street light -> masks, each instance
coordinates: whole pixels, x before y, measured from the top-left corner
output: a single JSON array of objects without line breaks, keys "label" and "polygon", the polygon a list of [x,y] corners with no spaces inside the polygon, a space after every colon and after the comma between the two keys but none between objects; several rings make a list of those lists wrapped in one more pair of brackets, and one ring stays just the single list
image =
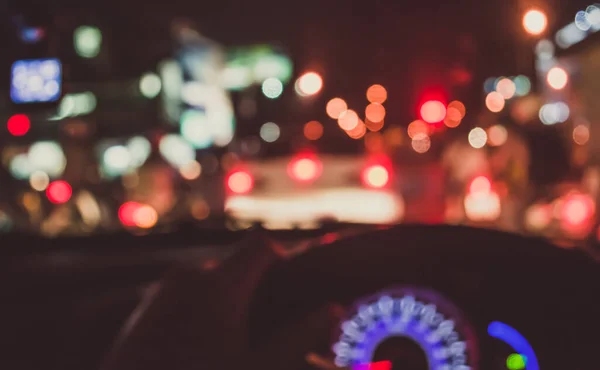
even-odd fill
[{"label": "street light", "polygon": [[569,78],[568,73],[561,67],[555,66],[548,71],[546,79],[549,86],[556,90],[561,90],[567,85]]},{"label": "street light", "polygon": [[537,9],[529,9],[523,17],[523,26],[526,31],[530,34],[536,36],[542,34],[546,30],[548,22],[547,17],[545,13]]},{"label": "street light", "polygon": [[314,72],[307,72],[298,78],[295,85],[296,91],[299,95],[304,97],[309,96],[315,95],[320,92],[323,86],[323,79],[318,73]]}]

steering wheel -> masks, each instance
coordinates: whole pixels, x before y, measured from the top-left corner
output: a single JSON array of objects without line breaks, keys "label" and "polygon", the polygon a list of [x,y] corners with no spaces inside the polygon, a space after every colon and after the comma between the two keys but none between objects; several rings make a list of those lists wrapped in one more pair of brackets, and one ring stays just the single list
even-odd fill
[{"label": "steering wheel", "polygon": [[[467,359],[465,363],[448,369],[495,369],[497,365],[496,350],[506,344],[499,344],[491,328],[508,322],[528,338],[544,369],[587,369],[593,362],[600,322],[596,317],[597,299],[590,293],[599,276],[598,268],[593,260],[580,251],[560,249],[545,241],[496,231],[452,226],[408,226],[404,225],[339,239],[330,235],[308,243],[301,243],[291,249],[305,252],[294,257],[263,234],[256,234],[241,243],[239,252],[219,266],[208,269],[192,264],[175,268],[166,275],[154,293],[136,311],[106,362],[104,369],[193,369],[215,367],[222,369],[257,368],[266,369],[328,367],[354,368],[357,363],[338,356],[334,358],[331,349],[335,341],[340,346],[350,340],[342,324],[359,316],[360,307],[389,298],[400,307],[410,298],[425,312],[424,307],[434,307],[456,325],[456,342],[465,343],[462,354]],[[402,351],[392,350],[394,368],[410,370],[409,364],[412,354],[403,355]],[[386,358],[384,346],[373,347],[371,359]],[[415,370],[434,368],[430,360],[423,365],[417,359]]]}]

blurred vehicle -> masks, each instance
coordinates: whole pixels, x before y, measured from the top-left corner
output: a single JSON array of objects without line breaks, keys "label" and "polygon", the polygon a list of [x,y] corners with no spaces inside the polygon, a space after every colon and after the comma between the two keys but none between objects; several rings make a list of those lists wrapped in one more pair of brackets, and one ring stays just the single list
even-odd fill
[{"label": "blurred vehicle", "polygon": [[248,161],[235,167],[226,177],[227,193],[225,203],[225,211],[232,217],[243,224],[261,223],[268,228],[314,228],[324,221],[372,224],[390,224],[399,222],[404,218],[405,205],[393,167],[387,157],[382,157],[318,155],[307,151],[293,156],[257,161]]}]

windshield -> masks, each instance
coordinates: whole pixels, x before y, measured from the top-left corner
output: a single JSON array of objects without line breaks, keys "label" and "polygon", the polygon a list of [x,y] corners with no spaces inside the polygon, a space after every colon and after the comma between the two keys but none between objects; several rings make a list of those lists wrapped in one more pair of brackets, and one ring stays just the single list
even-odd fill
[{"label": "windshield", "polygon": [[593,124],[598,120],[596,80],[598,8],[581,1],[549,2],[538,8],[503,2],[351,2],[339,1],[290,3],[271,1],[168,2],[110,1],[75,5],[68,1],[57,0],[42,6],[2,0],[2,84],[0,106],[0,232],[38,234],[51,237],[62,235],[89,235],[125,230],[138,234],[171,230],[184,223],[210,229],[244,229],[258,223],[269,229],[319,228],[328,223],[374,224],[419,223],[464,224],[546,236],[573,245],[596,239],[596,203],[600,182]]}]

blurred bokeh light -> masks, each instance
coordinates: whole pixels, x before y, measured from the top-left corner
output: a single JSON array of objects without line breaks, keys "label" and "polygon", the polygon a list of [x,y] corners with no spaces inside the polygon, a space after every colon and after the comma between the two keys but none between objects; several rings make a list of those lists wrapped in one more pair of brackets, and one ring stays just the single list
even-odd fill
[{"label": "blurred bokeh light", "polygon": [[567,73],[564,68],[556,66],[550,69],[547,74],[547,82],[550,87],[556,90],[562,90],[567,85],[569,77]]},{"label": "blurred bokeh light", "polygon": [[280,127],[276,124],[272,122],[268,122],[264,124],[263,124],[260,129],[260,138],[266,142],[270,143],[274,142],[278,140],[280,136]]},{"label": "blurred bokeh light", "polygon": [[265,96],[270,99],[275,99],[282,95],[283,89],[283,84],[278,78],[272,77],[265,80],[262,84],[262,91]]},{"label": "blurred bokeh light", "polygon": [[74,35],[74,43],[75,49],[78,55],[85,58],[94,58],[100,53],[102,41],[102,34],[100,30],[96,27],[92,26],[80,26],[75,30]]},{"label": "blurred bokeh light", "polygon": [[366,107],[365,111],[365,115],[366,119],[374,123],[377,123],[383,121],[386,115],[386,111],[383,105],[382,105],[378,103],[371,103]]},{"label": "blurred bokeh light", "polygon": [[349,109],[340,114],[339,118],[338,119],[338,123],[339,127],[343,129],[345,131],[349,131],[357,127],[359,123],[359,118],[357,113],[353,110]]},{"label": "blurred bokeh light", "polygon": [[536,9],[530,9],[524,14],[522,22],[524,28],[529,34],[534,35],[540,35],[546,30],[548,21],[545,13],[540,10]]},{"label": "blurred bokeh light", "polygon": [[314,72],[307,72],[298,78],[296,82],[296,89],[297,93],[301,96],[312,96],[318,94],[321,90],[323,86],[323,79],[318,73]]},{"label": "blurred bokeh light", "polygon": [[508,100],[514,97],[516,93],[516,86],[514,82],[510,79],[508,78],[502,78],[497,82],[496,87],[496,91],[502,95],[504,99]]},{"label": "blurred bokeh light", "polygon": [[323,135],[323,126],[320,122],[316,121],[308,121],[304,126],[304,135],[308,140],[312,140],[314,141],[320,139]]},{"label": "blurred bokeh light", "polygon": [[442,102],[438,101],[427,101],[422,105],[420,109],[420,113],[422,120],[430,124],[442,122],[446,115],[446,107]]},{"label": "blurred bokeh light", "polygon": [[476,127],[469,132],[468,139],[470,145],[474,148],[478,149],[483,148],[486,144],[487,140],[488,140],[486,131],[480,127]]},{"label": "blurred bokeh light", "polygon": [[383,104],[387,99],[387,91],[383,86],[378,84],[374,84],[368,88],[366,95],[367,96],[367,100],[371,103],[376,103]]},{"label": "blurred bokeh light", "polygon": [[497,113],[503,110],[505,105],[505,100],[502,94],[499,93],[495,91],[489,93],[486,97],[485,102],[487,108],[492,112]]},{"label": "blurred bokeh light", "polygon": [[333,119],[338,119],[342,113],[346,111],[348,108],[347,104],[343,99],[339,98],[334,98],[330,100],[329,101],[326,106],[326,112],[329,117]]}]

